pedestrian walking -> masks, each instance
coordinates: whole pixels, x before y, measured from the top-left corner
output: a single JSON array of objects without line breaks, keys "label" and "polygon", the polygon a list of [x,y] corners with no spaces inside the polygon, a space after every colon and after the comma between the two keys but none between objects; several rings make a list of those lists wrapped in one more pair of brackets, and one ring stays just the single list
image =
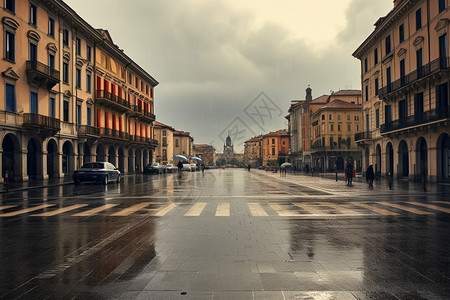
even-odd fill
[{"label": "pedestrian walking", "polygon": [[392,171],[390,171],[387,173],[388,181],[389,189],[392,189],[392,182],[393,178]]},{"label": "pedestrian walking", "polygon": [[182,160],[180,160],[177,165],[179,173],[180,172],[181,172],[183,168],[183,163],[180,161]]},{"label": "pedestrian walking", "polygon": [[354,173],[353,165],[350,163],[348,163],[346,169],[347,180],[347,184],[348,186],[352,186],[352,180]]},{"label": "pedestrian walking", "polygon": [[426,193],[427,190],[427,176],[428,174],[427,169],[424,169],[422,173],[422,177],[423,189]]},{"label": "pedestrian walking", "polygon": [[248,164],[248,172],[250,172],[251,166],[252,165]]},{"label": "pedestrian walking", "polygon": [[306,165],[305,168],[307,176],[309,172],[309,165]]},{"label": "pedestrian walking", "polygon": [[375,178],[374,170],[372,165],[369,165],[366,172],[366,179],[368,183],[369,187],[369,189],[373,190],[373,182]]},{"label": "pedestrian walking", "polygon": [[335,169],[335,173],[336,179],[335,177],[337,183],[338,181],[338,173],[337,164],[334,165]]},{"label": "pedestrian walking", "polygon": [[203,164],[201,164],[201,169],[202,173],[204,173],[205,167],[205,165]]}]

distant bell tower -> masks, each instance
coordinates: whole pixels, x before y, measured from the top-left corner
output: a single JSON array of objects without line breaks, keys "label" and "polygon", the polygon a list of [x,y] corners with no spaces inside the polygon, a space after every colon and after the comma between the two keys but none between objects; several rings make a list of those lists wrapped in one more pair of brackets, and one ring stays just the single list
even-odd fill
[{"label": "distant bell tower", "polygon": [[305,100],[312,100],[312,88],[311,90],[310,85],[308,85],[308,88],[306,90],[306,95]]}]

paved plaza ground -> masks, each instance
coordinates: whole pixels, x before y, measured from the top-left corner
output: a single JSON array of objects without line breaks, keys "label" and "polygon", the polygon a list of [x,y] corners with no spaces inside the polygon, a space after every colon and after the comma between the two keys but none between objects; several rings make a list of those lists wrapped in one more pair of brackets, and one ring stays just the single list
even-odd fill
[{"label": "paved plaza ground", "polygon": [[65,180],[53,180],[12,185],[9,192],[0,195],[0,297],[7,299],[317,299],[450,299],[450,225],[450,186],[429,184],[426,193],[420,184],[396,181],[391,191],[384,180],[376,181],[374,191],[359,179],[350,188],[341,180],[290,174],[282,178],[280,174],[257,170],[219,169],[202,172],[148,176],[142,175],[125,176],[120,184],[99,185],[87,184],[76,186]]}]

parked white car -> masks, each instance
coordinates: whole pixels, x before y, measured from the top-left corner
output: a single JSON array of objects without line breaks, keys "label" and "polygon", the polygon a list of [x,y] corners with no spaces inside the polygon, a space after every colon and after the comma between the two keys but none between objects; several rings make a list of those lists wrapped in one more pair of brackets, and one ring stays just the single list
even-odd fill
[{"label": "parked white car", "polygon": [[183,171],[191,171],[191,165],[189,164],[183,164]]}]

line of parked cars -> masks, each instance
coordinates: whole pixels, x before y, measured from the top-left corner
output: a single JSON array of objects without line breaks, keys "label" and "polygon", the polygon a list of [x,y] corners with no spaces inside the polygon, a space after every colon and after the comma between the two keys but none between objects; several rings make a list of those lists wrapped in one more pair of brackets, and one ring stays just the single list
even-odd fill
[{"label": "line of parked cars", "polygon": [[[89,162],[82,165],[80,169],[74,171],[72,177],[75,184],[77,185],[83,182],[93,182],[105,184],[105,185],[112,181],[119,183],[121,179],[121,172],[112,163],[106,162]],[[153,163],[150,165],[145,166],[143,170],[144,174],[154,174],[173,173],[178,171],[178,168],[172,164],[161,165],[158,163]],[[187,171],[194,172],[200,170],[200,166],[192,163],[193,164],[183,164],[183,171]]]},{"label": "line of parked cars", "polygon": [[158,174],[169,173],[173,173],[178,171],[178,168],[176,167],[172,164],[168,164],[162,165],[158,163],[153,163],[150,165],[145,166],[143,171],[145,175],[146,174]]}]

